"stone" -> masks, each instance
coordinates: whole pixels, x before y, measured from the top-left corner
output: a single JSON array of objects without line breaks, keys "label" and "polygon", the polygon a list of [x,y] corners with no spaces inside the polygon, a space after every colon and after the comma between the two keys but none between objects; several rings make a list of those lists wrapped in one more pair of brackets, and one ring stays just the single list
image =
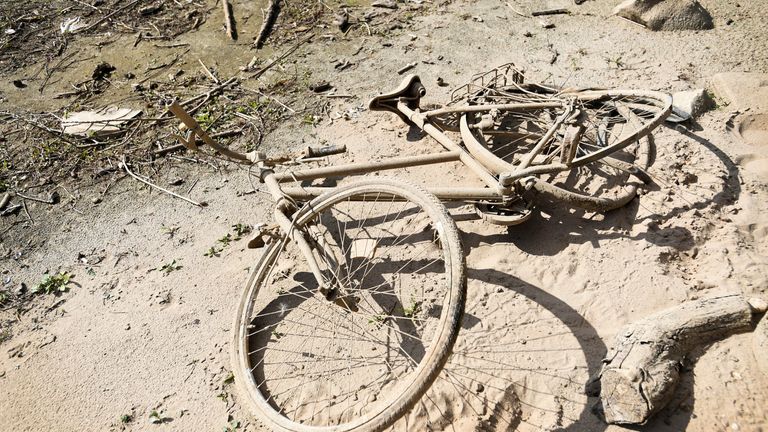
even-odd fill
[{"label": "stone", "polygon": [[373,2],[372,1],[371,6],[376,7],[388,9],[397,9],[397,3],[393,0],[377,0]]},{"label": "stone", "polygon": [[614,7],[613,14],[641,24],[652,30],[705,30],[714,28],[712,17],[696,0],[627,0]]},{"label": "stone", "polygon": [[754,112],[764,112],[768,111],[768,73],[725,72],[714,75],[712,79],[712,83],[717,96],[729,104],[729,108],[744,109],[748,108]]},{"label": "stone", "polygon": [[704,88],[673,93],[673,109],[675,114],[683,118],[695,118],[710,109],[714,107],[714,102]]}]

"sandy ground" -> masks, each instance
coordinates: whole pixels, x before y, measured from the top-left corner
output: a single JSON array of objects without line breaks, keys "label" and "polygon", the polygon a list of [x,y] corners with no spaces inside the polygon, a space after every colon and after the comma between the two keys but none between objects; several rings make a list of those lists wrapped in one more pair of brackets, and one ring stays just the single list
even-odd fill
[{"label": "sandy ground", "polygon": [[[651,169],[656,185],[627,207],[602,216],[548,205],[524,225],[507,229],[476,220],[469,207],[453,207],[467,255],[469,286],[466,317],[452,358],[437,383],[394,430],[521,430],[618,431],[624,428],[606,425],[593,410],[598,400],[585,394],[584,383],[595,372],[621,326],[682,301],[727,293],[768,297],[768,191],[765,167],[766,148],[742,142],[724,127],[733,110],[722,101],[689,128],[661,127],[656,134],[657,156]],[[160,183],[181,176],[192,198],[210,203],[204,210],[124,180],[114,185],[99,205],[90,202],[104,186],[72,185],[75,206],[28,205],[35,223],[19,224],[2,235],[2,276],[12,284],[34,285],[46,271],[67,270],[77,275],[68,293],[34,298],[23,315],[0,311],[0,325],[11,337],[0,343],[0,430],[222,430],[235,420],[243,430],[264,430],[245,410],[230,382],[229,342],[234,310],[248,271],[260,252],[245,249],[245,240],[233,243],[216,259],[202,255],[236,224],[269,221],[270,201],[265,193],[252,193],[247,171],[230,166],[216,169],[180,162],[153,178]],[[728,71],[768,72],[768,44],[763,36],[768,4],[702,1],[715,18],[716,29],[704,32],[654,33],[608,16],[614,1],[591,1],[577,7],[567,2],[514,2],[522,10],[566,6],[573,14],[548,18],[557,27],[543,30],[536,19],[519,17],[501,1],[485,0],[477,2],[453,2],[415,11],[409,24],[388,37],[322,38],[302,48],[284,68],[302,67],[356,98],[330,101],[329,116],[316,125],[293,124],[272,132],[265,141],[267,151],[301,147],[302,141],[347,144],[350,154],[335,160],[356,161],[434,150],[438,145],[427,138],[416,139],[394,116],[363,110],[367,98],[398,83],[397,69],[414,60],[433,101],[447,102],[448,90],[434,85],[438,76],[453,85],[498,64],[511,61],[526,69],[530,80],[563,84],[680,90],[709,87],[712,74]],[[683,380],[669,406],[639,431],[759,431],[768,427],[768,378],[757,370],[749,332],[698,349],[683,365]],[[220,16],[215,13],[200,29],[179,38],[192,44],[192,54],[229,76],[250,59],[247,44],[228,45],[219,31]],[[394,173],[426,183],[439,174],[447,182],[472,182],[458,165],[437,169],[415,169]],[[99,55],[131,63],[131,38],[115,43],[129,55],[107,50]],[[11,104],[21,104],[23,98],[4,81],[0,88]],[[28,97],[26,108],[41,109],[44,96]],[[334,63],[342,57],[356,66],[337,73]],[[182,267],[167,274],[157,269],[174,260]],[[147,418],[155,410],[167,420],[151,426]],[[240,31],[257,32],[256,18]],[[75,42],[93,50],[93,39]],[[183,63],[183,68],[197,68],[195,59]],[[129,414],[134,420],[123,425],[119,417]]]}]

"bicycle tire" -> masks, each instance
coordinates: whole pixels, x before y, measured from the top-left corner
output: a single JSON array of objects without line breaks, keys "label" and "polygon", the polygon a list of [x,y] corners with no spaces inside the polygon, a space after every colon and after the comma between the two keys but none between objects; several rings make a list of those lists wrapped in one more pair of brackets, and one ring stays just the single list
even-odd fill
[{"label": "bicycle tire", "polygon": [[[461,116],[460,127],[464,143],[470,153],[498,175],[517,171],[524,163],[531,173],[541,177],[550,176],[549,180],[537,182],[535,188],[541,192],[573,206],[593,211],[607,211],[623,206],[635,196],[639,184],[629,176],[641,177],[650,162],[651,133],[669,114],[672,105],[667,95],[659,92],[646,92],[614,90],[573,92],[560,94],[570,97],[573,105],[580,107],[583,123],[593,126],[591,133],[580,132],[578,143],[572,147],[572,155],[560,172],[560,178],[573,176],[580,171],[602,171],[607,161],[610,167],[610,156],[622,152],[630,146],[637,145],[632,155],[633,160],[614,161],[609,170],[613,169],[618,180],[606,178],[604,183],[612,183],[620,190],[602,194],[554,185],[554,179],[559,173],[536,173],[536,164],[525,158],[524,150],[530,150],[535,140],[521,134],[509,143],[497,145],[494,135],[487,140],[482,131],[469,127],[475,116],[472,112]],[[511,113],[527,120],[549,116],[549,122],[544,121],[538,132],[529,135],[536,139],[542,139],[545,130],[552,128],[558,131],[552,134],[552,149],[543,148],[542,155],[554,157],[559,145],[556,141],[566,139],[565,124],[556,122],[567,106],[564,102],[561,109],[541,109]],[[627,128],[620,128],[614,139],[605,129],[626,122]],[[532,101],[553,98],[551,93],[530,96]],[[510,144],[521,139],[530,141],[509,149]],[[602,129],[605,142],[600,144],[598,127]],[[515,103],[527,94],[516,94]],[[515,160],[520,149],[524,157]],[[543,166],[553,162],[545,159]],[[505,95],[511,92],[501,91]],[[500,133],[496,129],[491,133]]]},{"label": "bicycle tire", "polygon": [[[322,226],[319,222],[324,211],[356,197],[390,196],[397,197],[423,211],[429,218],[427,225],[432,227],[437,240],[432,241],[439,245],[445,271],[445,296],[440,306],[439,322],[435,322],[435,337],[406,381],[397,384],[387,400],[380,399],[371,404],[376,408],[344,423],[323,425],[302,423],[290,419],[284,408],[282,414],[272,395],[264,395],[270,391],[256,382],[254,375],[255,366],[251,364],[253,353],[248,345],[254,333],[249,328],[254,320],[254,304],[260,291],[264,290],[271,271],[280,260],[280,256],[287,243],[281,241],[270,244],[253,270],[240,301],[235,319],[233,347],[232,351],[235,380],[240,392],[246,399],[253,412],[274,431],[312,432],[377,432],[391,425],[415,404],[436,378],[449,356],[458,333],[463,312],[466,287],[465,261],[458,232],[455,223],[439,200],[419,187],[403,181],[379,178],[350,184],[316,198],[300,209],[295,216],[295,229]],[[399,272],[393,280],[407,277],[404,272]],[[294,310],[281,313],[288,317]],[[395,316],[394,312],[390,309],[389,314]],[[365,296],[361,289],[358,294]],[[266,358],[266,349],[262,355]],[[428,313],[420,310],[419,314]]]}]

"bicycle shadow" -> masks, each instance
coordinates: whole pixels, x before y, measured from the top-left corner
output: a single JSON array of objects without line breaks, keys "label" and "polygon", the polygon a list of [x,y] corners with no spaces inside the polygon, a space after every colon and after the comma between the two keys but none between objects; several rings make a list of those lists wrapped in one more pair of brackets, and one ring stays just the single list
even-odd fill
[{"label": "bicycle shadow", "polygon": [[[638,202],[634,201],[621,209],[615,210],[594,219],[590,218],[583,212],[569,212],[566,208],[553,209],[550,214],[539,210],[524,224],[508,227],[504,233],[482,234],[465,232],[463,238],[464,245],[468,248],[473,248],[488,244],[511,243],[524,252],[536,256],[553,256],[565,250],[568,246],[589,243],[595,248],[601,248],[601,242],[622,238],[634,240],[644,240],[659,246],[669,246],[681,251],[687,251],[695,246],[694,237],[688,228],[677,226],[660,228],[657,223],[651,223],[650,229],[635,235],[629,234],[636,221]],[[476,215],[466,215],[459,220],[470,220],[477,219]]]},{"label": "bicycle shadow", "polygon": [[[530,220],[521,225],[509,227],[506,233],[489,235],[468,234],[464,240],[468,247],[475,247],[483,243],[511,242],[526,253],[539,256],[552,256],[563,251],[568,245],[589,243],[599,249],[601,241],[623,238],[634,240],[643,240],[659,246],[669,246],[681,251],[689,250],[695,245],[693,235],[688,228],[680,226],[660,226],[691,210],[718,209],[736,202],[741,194],[738,166],[729,156],[710,141],[679,125],[674,128],[664,126],[669,130],[676,131],[701,145],[714,155],[725,170],[726,175],[722,177],[722,184],[711,197],[702,198],[691,192],[685,192],[697,198],[694,202],[686,197],[679,203],[639,217],[640,208],[645,208],[647,195],[634,200],[625,206],[601,215],[577,209],[571,209],[559,203],[545,200],[541,201],[539,209]],[[673,188],[682,194],[682,188],[668,184],[657,176],[654,181],[661,183],[649,185],[650,190]],[[648,229],[635,235],[629,234],[635,226],[646,221]],[[548,239],[544,243],[541,238]]]},{"label": "bicycle shadow", "polygon": [[[493,291],[532,304],[537,316],[533,321],[530,316],[519,318],[518,326],[531,326],[534,320],[551,329],[547,333],[527,339],[496,337],[504,329],[493,325],[494,313],[482,313],[478,304],[468,304],[465,313],[465,322],[452,355],[437,380],[412,412],[401,420],[402,430],[431,430],[491,432],[527,430],[580,431],[600,432],[607,429],[600,400],[600,382],[591,380],[600,372],[607,348],[594,327],[576,310],[566,302],[536,286],[494,269],[467,269],[471,288],[479,283],[487,285]],[[682,366],[680,380],[669,403],[644,425],[621,425],[628,430],[669,432],[685,430],[692,419],[695,377],[692,368],[710,346],[706,345],[690,354]],[[460,399],[463,406],[476,406],[468,412],[475,425],[462,424],[462,413],[450,401],[451,397]],[[574,351],[583,355],[583,362],[576,366],[571,365]],[[466,341],[487,341],[490,335],[494,341],[491,345],[473,344]],[[513,358],[518,354],[528,356],[527,361],[515,362]],[[503,361],[492,357],[501,352]]]},{"label": "bicycle shadow", "polygon": [[[410,415],[404,418],[405,430],[456,430],[468,430],[461,420],[471,417],[476,431],[549,430],[568,431],[602,431],[608,426],[592,411],[597,401],[596,395],[587,395],[589,378],[599,372],[607,349],[593,326],[569,304],[540,288],[497,269],[467,269],[470,290],[484,290],[486,300],[467,305],[463,327],[453,353],[440,376]],[[520,327],[526,327],[526,340],[514,331]],[[458,397],[461,404],[449,401]]]},{"label": "bicycle shadow", "polygon": [[685,136],[702,146],[716,157],[725,169],[727,174],[723,181],[722,188],[715,193],[710,199],[690,203],[672,208],[663,214],[658,215],[654,215],[662,222],[676,217],[682,213],[692,209],[697,210],[703,209],[710,205],[714,205],[715,210],[736,202],[739,198],[742,190],[740,180],[740,171],[738,165],[722,150],[710,141],[694,132],[694,130],[703,130],[698,124],[694,122],[690,124],[690,129],[678,124],[673,127],[667,124],[662,125],[666,130],[673,131]]}]

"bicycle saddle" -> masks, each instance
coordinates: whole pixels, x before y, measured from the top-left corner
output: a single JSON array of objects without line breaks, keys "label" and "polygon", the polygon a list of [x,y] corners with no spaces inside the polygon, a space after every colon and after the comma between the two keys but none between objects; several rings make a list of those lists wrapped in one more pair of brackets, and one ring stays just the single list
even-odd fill
[{"label": "bicycle saddle", "polygon": [[380,95],[371,99],[368,105],[369,109],[373,111],[389,111],[396,114],[407,123],[411,123],[409,119],[397,109],[397,105],[400,100],[404,100],[409,108],[414,110],[419,108],[419,100],[426,94],[426,90],[422,84],[419,77],[413,73],[404,78],[398,87],[394,90]]}]

